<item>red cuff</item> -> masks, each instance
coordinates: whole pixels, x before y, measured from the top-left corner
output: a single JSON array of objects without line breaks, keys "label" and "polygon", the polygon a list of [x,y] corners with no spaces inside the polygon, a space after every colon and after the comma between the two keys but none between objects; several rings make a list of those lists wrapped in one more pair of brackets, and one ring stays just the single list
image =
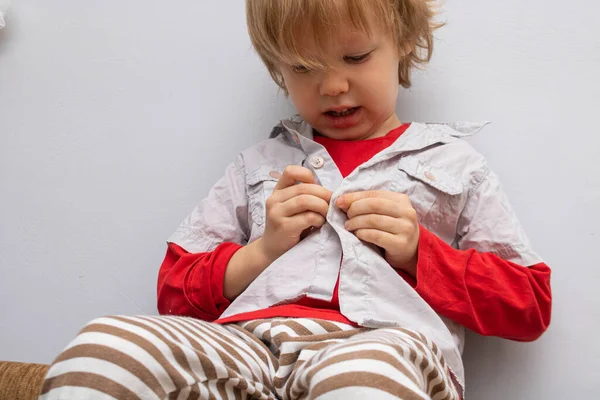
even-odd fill
[{"label": "red cuff", "polygon": [[225,272],[229,262],[235,253],[244,246],[233,243],[223,243],[209,253],[204,253],[205,257],[192,268],[189,269],[184,281],[185,293],[187,299],[196,308],[209,311],[213,315],[217,317],[221,315],[230,304],[230,301],[223,295],[224,279]]},{"label": "red cuff", "polygon": [[223,294],[224,273],[233,254],[243,246],[233,243],[224,243],[220,245],[212,252],[192,254],[173,243],[169,243],[168,250],[160,270],[158,280],[157,304],[160,315],[175,315],[196,317],[208,321],[212,321],[218,318],[230,304]]}]

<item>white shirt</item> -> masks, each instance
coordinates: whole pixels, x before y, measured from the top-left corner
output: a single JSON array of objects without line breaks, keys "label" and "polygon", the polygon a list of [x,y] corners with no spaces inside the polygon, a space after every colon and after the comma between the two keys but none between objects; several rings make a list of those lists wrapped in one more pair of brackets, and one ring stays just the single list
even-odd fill
[{"label": "white shirt", "polygon": [[[420,224],[455,248],[495,253],[502,258],[524,266],[531,266],[543,261],[532,249],[526,235],[511,208],[496,176],[490,169],[485,159],[461,138],[477,133],[484,124],[426,124],[414,123],[391,145],[360,166],[344,179],[325,148],[314,141],[312,128],[303,120],[283,120],[273,131],[270,138],[242,152],[234,162],[228,166],[225,176],[212,188],[207,198],[198,205],[169,239],[189,252],[207,252],[224,242],[234,242],[245,245],[261,237],[265,227],[265,202],[274,189],[278,174],[288,165],[301,165],[312,170],[318,183],[333,192],[331,205],[341,194],[367,190],[387,190],[407,194],[418,214]],[[340,311],[344,316],[362,326],[375,328],[399,326],[419,331],[437,344],[448,364],[463,384],[464,374],[461,356],[464,339],[464,328],[435,312],[408,283],[404,281],[373,246],[361,241],[345,229],[346,214],[335,206],[330,206],[324,226],[311,234],[271,264],[229,307],[222,318],[292,302],[304,296],[331,302],[339,272],[339,295]]]}]

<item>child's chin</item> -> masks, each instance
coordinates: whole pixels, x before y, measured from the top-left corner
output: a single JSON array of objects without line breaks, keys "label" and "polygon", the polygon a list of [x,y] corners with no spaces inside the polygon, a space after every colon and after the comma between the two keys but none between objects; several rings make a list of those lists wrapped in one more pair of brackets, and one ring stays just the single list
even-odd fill
[{"label": "child's chin", "polygon": [[364,135],[358,127],[353,127],[351,128],[340,129],[334,130],[326,131],[323,135],[328,137],[332,139],[348,141],[365,139]]}]

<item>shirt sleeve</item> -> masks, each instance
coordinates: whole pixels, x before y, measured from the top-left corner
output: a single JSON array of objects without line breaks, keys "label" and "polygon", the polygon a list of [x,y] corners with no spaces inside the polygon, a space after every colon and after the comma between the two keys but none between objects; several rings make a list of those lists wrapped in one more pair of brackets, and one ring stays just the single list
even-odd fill
[{"label": "shirt sleeve", "polygon": [[451,319],[478,333],[522,341],[535,340],[546,330],[550,322],[552,300],[550,282],[551,270],[532,249],[524,230],[511,207],[496,175],[488,170],[481,181],[470,193],[457,225],[456,249],[422,227],[420,240],[416,290],[438,313]]},{"label": "shirt sleeve", "polygon": [[169,243],[167,253],[159,271],[157,296],[158,310],[161,315],[174,315],[194,317],[210,322],[218,319],[230,304],[223,293],[224,274],[230,259],[242,246],[238,244],[228,242],[218,245],[212,252],[198,253],[190,253],[173,243]]},{"label": "shirt sleeve", "polygon": [[218,245],[228,242],[244,245],[248,243],[250,231],[248,195],[246,188],[245,168],[243,158],[240,154],[236,160],[227,167],[224,175],[210,190],[208,194],[192,211],[183,221],[172,236],[168,239],[168,243],[174,243],[190,253],[202,253],[213,251]]},{"label": "shirt sleeve", "polygon": [[482,335],[496,336],[519,341],[531,341],[537,339],[547,328],[550,322],[551,310],[550,269],[546,264],[542,263],[526,267],[507,261],[492,253],[480,253],[473,249],[467,250],[458,250],[453,248],[425,228],[421,228],[416,290],[430,305],[438,313]]},{"label": "shirt sleeve", "polygon": [[241,155],[227,167],[224,175],[210,190],[207,196],[192,211],[168,240],[168,250],[159,272],[157,288],[157,304],[160,314],[191,316],[210,321],[217,319],[230,304],[223,295],[223,281],[226,268],[234,253],[248,243],[249,230],[248,198],[246,190],[244,161]]}]

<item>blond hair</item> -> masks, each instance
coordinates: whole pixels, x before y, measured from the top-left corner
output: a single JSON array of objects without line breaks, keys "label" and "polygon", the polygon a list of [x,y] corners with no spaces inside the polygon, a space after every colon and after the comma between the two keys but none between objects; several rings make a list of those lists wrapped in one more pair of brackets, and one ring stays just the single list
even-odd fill
[{"label": "blond hair", "polygon": [[398,70],[399,84],[407,88],[411,85],[410,75],[412,68],[422,66],[430,60],[433,52],[433,31],[443,25],[434,21],[435,14],[435,0],[246,0],[246,12],[248,29],[252,44],[264,63],[275,82],[287,93],[284,80],[277,66],[280,62],[298,64],[313,68],[320,68],[324,67],[321,61],[302,53],[296,35],[305,35],[310,31],[316,44],[323,50],[325,45],[334,35],[336,29],[348,23],[368,34],[371,33],[368,16],[373,15],[377,24],[390,32],[402,55]]}]

